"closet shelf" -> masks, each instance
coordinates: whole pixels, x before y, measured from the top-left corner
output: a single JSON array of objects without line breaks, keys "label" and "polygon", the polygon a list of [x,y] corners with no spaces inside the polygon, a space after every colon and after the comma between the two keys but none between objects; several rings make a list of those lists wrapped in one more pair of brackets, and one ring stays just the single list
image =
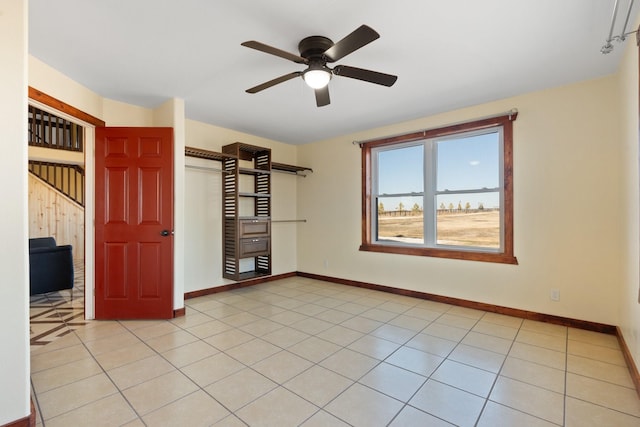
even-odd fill
[{"label": "closet shelf", "polygon": [[[216,161],[222,161],[229,158],[238,158],[234,154],[223,153],[207,150],[191,147],[185,147],[185,156],[206,159]],[[302,173],[306,171],[313,172],[311,168],[280,163],[272,162],[271,165],[271,169],[286,172],[302,176],[304,176]],[[252,147],[242,143],[242,148],[245,149]]]},{"label": "closet shelf", "polygon": [[292,173],[297,174],[301,172],[308,171],[313,172],[312,168],[290,165],[289,165],[281,163],[272,162],[272,169],[274,169],[285,172],[289,172]]},{"label": "closet shelf", "polygon": [[227,158],[238,158],[232,154],[222,153],[191,147],[185,147],[185,156],[205,159],[217,161],[222,161]]}]

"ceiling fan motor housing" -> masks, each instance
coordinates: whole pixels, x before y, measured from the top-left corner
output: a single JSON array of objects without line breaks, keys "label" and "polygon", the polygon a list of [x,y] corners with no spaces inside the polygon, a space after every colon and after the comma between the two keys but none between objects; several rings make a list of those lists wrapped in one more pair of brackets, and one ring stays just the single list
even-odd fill
[{"label": "ceiling fan motor housing", "polygon": [[323,55],[325,51],[333,46],[334,44],[332,40],[326,37],[322,36],[311,36],[303,39],[299,42],[298,49],[300,53],[300,56],[309,60],[323,60],[323,62],[327,62],[323,59]]}]

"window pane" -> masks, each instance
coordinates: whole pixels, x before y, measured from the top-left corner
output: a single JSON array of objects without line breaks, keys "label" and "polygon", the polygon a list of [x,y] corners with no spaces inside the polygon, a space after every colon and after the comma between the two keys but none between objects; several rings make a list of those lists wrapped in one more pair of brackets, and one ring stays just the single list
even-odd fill
[{"label": "window pane", "polygon": [[423,145],[408,147],[382,151],[378,152],[378,194],[389,194],[410,193],[414,192],[423,193]]},{"label": "window pane", "polygon": [[441,195],[436,197],[437,203],[436,236],[437,244],[443,245],[480,247],[500,249],[500,217],[499,192],[482,193],[449,195]]},{"label": "window pane", "polygon": [[437,143],[437,191],[472,189],[493,189],[499,187],[499,172],[500,168],[499,145],[499,132],[493,132],[487,134],[443,140]]},{"label": "window pane", "polygon": [[378,199],[378,220],[377,224],[378,236],[378,240],[383,240],[419,244],[423,244],[424,242],[422,197],[382,197]]}]

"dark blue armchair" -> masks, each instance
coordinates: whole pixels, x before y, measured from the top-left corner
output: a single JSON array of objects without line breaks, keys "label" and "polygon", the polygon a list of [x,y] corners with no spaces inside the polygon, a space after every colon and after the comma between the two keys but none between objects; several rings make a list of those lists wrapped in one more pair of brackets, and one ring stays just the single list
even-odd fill
[{"label": "dark blue armchair", "polygon": [[74,272],[72,252],[72,245],[57,246],[54,237],[46,237],[29,239],[30,290],[30,295],[33,295],[73,288],[74,280]]}]

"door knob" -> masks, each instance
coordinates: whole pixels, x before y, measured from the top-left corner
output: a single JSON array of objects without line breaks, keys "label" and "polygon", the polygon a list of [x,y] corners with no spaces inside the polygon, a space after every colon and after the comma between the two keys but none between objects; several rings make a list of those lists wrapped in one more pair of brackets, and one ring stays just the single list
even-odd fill
[{"label": "door knob", "polygon": [[162,235],[160,236],[166,237],[174,233],[167,230],[162,230],[160,234]]}]

